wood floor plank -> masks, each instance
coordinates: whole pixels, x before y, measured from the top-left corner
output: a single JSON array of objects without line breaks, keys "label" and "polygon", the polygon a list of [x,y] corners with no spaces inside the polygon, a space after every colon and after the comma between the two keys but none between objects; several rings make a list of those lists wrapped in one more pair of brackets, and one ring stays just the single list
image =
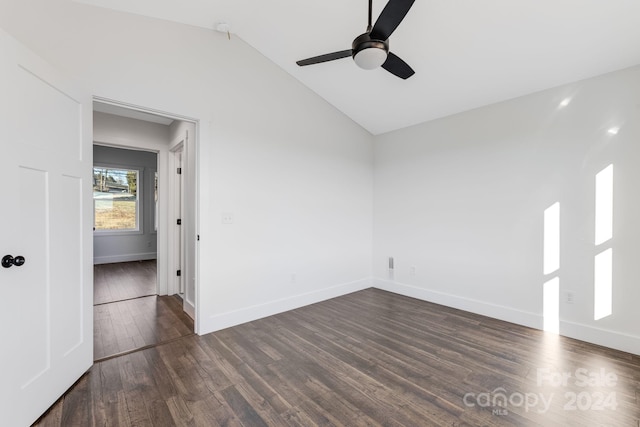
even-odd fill
[{"label": "wood floor plank", "polygon": [[79,392],[69,396],[65,400],[67,404],[63,407],[60,421],[62,425],[81,425],[84,420],[93,420],[91,400],[91,390],[89,387],[90,380],[85,374],[73,387]]},{"label": "wood floor plank", "polygon": [[173,296],[150,296],[140,298],[101,305],[93,307],[95,315],[94,322],[94,359],[98,360],[116,354],[172,340],[187,335],[193,334],[193,321],[186,313],[176,310],[176,306],[181,309],[179,303]]},{"label": "wood floor plank", "polygon": [[94,265],[94,304],[101,304],[157,294],[156,271],[156,260],[145,260],[143,261],[138,261],[108,264],[102,264]]},{"label": "wood floor plank", "polygon": [[170,420],[174,422],[176,427],[192,427],[196,426],[195,419],[192,412],[189,409],[183,398],[180,396],[175,396],[167,399],[167,404],[169,411],[171,414],[171,418]]},{"label": "wood floor plank", "polygon": [[195,402],[191,405],[192,407],[191,411],[194,413],[195,424],[198,426],[227,426],[231,427],[240,426],[244,426],[220,394],[217,392],[206,399]]},{"label": "wood floor plank", "polygon": [[239,419],[242,424],[244,425],[260,427],[266,427],[267,425],[260,415],[259,415],[254,406],[248,403],[241,393],[239,393],[235,386],[231,386],[221,391],[221,393],[227,403]]},{"label": "wood floor plank", "polygon": [[354,426],[383,426],[372,418],[365,414],[349,402],[341,398],[337,393],[330,392],[321,395],[313,399],[309,399],[303,402],[299,407],[306,413],[313,417],[314,422],[319,425],[343,426],[347,427]]},{"label": "wood floor plank", "polygon": [[[202,336],[180,336],[184,328],[165,321],[180,311],[179,304],[160,307],[158,301],[144,301],[147,307],[155,305],[164,323],[155,323],[137,312],[132,304],[97,311],[96,317],[138,334],[137,340],[145,342],[158,337],[179,337],[173,341],[95,364],[88,373],[39,420],[38,426],[130,426],[134,425],[179,426],[412,426],[640,426],[640,357],[633,355],[374,289],[369,289]],[[615,385],[582,386],[573,382],[561,387],[540,383],[539,371],[574,374],[578,368],[594,374],[602,369],[616,374]],[[590,407],[567,409],[567,396],[582,394],[582,404],[600,394],[613,393],[618,406],[598,410]],[[549,399],[548,407],[526,407],[517,400],[535,395]],[[113,346],[117,338],[104,331],[96,331],[102,346]],[[507,396],[507,407],[492,403],[496,392]]]}]

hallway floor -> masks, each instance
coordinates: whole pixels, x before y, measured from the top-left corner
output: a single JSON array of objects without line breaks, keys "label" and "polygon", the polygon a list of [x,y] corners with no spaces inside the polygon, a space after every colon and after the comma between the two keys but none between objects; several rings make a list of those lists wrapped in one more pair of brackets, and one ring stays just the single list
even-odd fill
[{"label": "hallway floor", "polygon": [[182,310],[182,300],[176,296],[156,296],[156,261],[152,260],[121,263],[95,265],[94,270],[94,360],[98,361],[162,343],[193,334],[194,328],[193,320]]},{"label": "hallway floor", "polygon": [[94,265],[94,305],[102,304],[151,295],[156,295],[157,265],[156,260],[146,260],[144,261],[139,261]]}]

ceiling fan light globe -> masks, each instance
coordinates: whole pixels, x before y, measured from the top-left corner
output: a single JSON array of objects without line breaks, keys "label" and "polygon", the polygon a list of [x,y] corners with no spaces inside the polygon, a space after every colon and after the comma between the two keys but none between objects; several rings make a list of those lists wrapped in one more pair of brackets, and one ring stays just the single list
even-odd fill
[{"label": "ceiling fan light globe", "polygon": [[387,52],[383,49],[375,47],[366,48],[359,51],[355,54],[353,58],[356,64],[361,68],[366,70],[370,70],[375,69],[379,67],[386,61],[387,57]]}]

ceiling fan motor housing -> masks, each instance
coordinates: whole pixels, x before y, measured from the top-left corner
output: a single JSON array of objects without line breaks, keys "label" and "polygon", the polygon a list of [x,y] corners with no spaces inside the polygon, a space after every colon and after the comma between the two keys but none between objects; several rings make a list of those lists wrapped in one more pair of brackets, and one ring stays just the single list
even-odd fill
[{"label": "ceiling fan motor housing", "polygon": [[379,67],[386,61],[389,51],[389,45],[388,40],[384,41],[371,38],[368,32],[357,37],[352,44],[352,56],[357,65],[361,68],[366,69],[374,69]]}]

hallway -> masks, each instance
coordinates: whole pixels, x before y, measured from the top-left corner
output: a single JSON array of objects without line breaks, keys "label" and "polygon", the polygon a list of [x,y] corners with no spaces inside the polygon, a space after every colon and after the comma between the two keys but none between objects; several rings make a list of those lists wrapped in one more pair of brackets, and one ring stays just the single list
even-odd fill
[{"label": "hallway", "polygon": [[171,341],[175,339],[193,334],[194,326],[193,321],[182,309],[182,300],[177,296],[156,296],[156,260],[94,265],[94,360],[99,361]]}]

